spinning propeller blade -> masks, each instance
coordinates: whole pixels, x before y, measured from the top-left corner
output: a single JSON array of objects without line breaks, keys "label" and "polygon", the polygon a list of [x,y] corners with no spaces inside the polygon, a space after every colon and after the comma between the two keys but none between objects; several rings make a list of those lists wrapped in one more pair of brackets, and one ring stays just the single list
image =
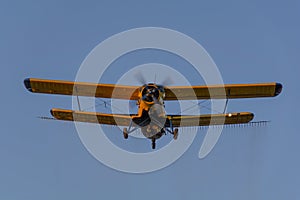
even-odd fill
[{"label": "spinning propeller blade", "polygon": [[174,84],[174,82],[171,77],[167,77],[166,79],[162,81],[161,85],[163,86],[170,85]]},{"label": "spinning propeller blade", "polygon": [[147,82],[143,74],[139,71],[135,73],[135,78],[139,83],[143,85],[147,83]]}]

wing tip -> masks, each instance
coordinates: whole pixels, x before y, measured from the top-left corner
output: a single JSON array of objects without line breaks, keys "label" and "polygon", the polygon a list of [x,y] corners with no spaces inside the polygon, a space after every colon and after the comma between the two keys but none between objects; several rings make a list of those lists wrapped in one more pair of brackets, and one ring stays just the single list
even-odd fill
[{"label": "wing tip", "polygon": [[54,113],[53,109],[50,109],[50,113],[54,118]]},{"label": "wing tip", "polygon": [[253,120],[254,118],[254,113],[251,113],[250,111],[249,116],[249,122]]},{"label": "wing tip", "polygon": [[25,80],[24,78],[24,84],[27,90],[31,92],[33,92],[32,89],[30,81],[30,78],[26,78]]},{"label": "wing tip", "polygon": [[276,96],[280,94],[282,90],[283,87],[281,83],[276,83],[274,96]]}]

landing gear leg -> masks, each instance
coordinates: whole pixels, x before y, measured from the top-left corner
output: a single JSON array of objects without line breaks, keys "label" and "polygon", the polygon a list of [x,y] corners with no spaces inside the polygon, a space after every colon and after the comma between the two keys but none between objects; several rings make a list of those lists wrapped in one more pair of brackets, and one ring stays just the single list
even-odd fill
[{"label": "landing gear leg", "polygon": [[138,126],[134,127],[132,125],[132,121],[131,119],[128,129],[126,128],[123,129],[123,135],[124,139],[128,139],[128,134],[129,134],[138,129],[139,127]]},{"label": "landing gear leg", "polygon": [[175,128],[175,130],[172,123],[172,119],[169,119],[169,123],[170,123],[169,127],[171,128],[167,129],[169,128],[164,129],[169,132],[171,134],[173,134],[173,139],[176,140],[177,140],[178,136],[178,128]]},{"label": "landing gear leg", "polygon": [[125,129],[124,127],[123,132],[124,139],[128,139],[128,132],[126,127]]},{"label": "landing gear leg", "polygon": [[173,132],[173,139],[176,140],[177,140],[178,136],[178,128],[175,128]]},{"label": "landing gear leg", "polygon": [[152,149],[155,149],[156,147],[156,141],[153,137],[152,142]]}]

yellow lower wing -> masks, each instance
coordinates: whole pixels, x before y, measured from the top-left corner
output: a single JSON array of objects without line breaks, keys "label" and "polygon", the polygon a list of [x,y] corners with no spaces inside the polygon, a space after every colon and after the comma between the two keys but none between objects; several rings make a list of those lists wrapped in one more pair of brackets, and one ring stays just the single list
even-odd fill
[{"label": "yellow lower wing", "polygon": [[[228,124],[235,124],[246,123],[250,122],[253,118],[254,114],[247,112],[239,112],[241,113],[219,114],[208,114],[196,116],[191,116],[169,115],[167,116],[166,127],[170,127],[172,122],[172,127],[201,126],[217,125]],[[51,112],[52,116],[58,120],[75,121],[90,123],[97,123],[101,124],[112,125],[129,126],[132,118],[138,115],[107,114],[96,112],[90,112],[78,111],[59,109],[52,109]]]},{"label": "yellow lower wing", "polygon": [[51,113],[53,117],[59,120],[74,121],[90,123],[96,123],[101,124],[112,125],[129,126],[131,120],[134,115],[129,115],[113,114],[109,114],[94,112],[90,112],[78,111],[59,109],[51,109]]},{"label": "yellow lower wing", "polygon": [[[169,118],[171,122],[174,127],[179,127],[200,126],[218,125],[229,124],[239,124],[246,123],[250,122],[253,118],[255,114],[248,112],[241,112],[239,113],[216,114],[206,114],[197,116],[193,116],[183,115],[185,116],[177,115],[171,115],[167,117]],[[171,126],[170,122],[166,124],[167,128]]]}]

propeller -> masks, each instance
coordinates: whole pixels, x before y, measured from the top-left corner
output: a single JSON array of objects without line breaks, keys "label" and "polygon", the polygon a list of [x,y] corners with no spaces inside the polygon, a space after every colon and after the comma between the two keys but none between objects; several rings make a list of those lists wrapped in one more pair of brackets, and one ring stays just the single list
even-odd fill
[{"label": "propeller", "polygon": [[147,82],[143,74],[139,71],[138,70],[135,74],[135,79],[142,85],[146,84]]},{"label": "propeller", "polygon": [[157,87],[153,85],[149,85],[145,87],[142,92],[143,98],[142,96],[143,100],[150,102],[158,103],[159,91]]},{"label": "propeller", "polygon": [[172,78],[168,76],[165,80],[162,81],[161,85],[163,86],[167,85],[171,85],[175,83],[174,82]]},{"label": "propeller", "polygon": [[152,98],[153,96],[153,100],[155,104],[159,104],[159,102],[157,98],[153,95]]},{"label": "propeller", "polygon": [[[142,85],[146,84],[150,81],[147,81],[147,80],[141,71],[137,71],[135,74],[135,79]],[[166,77],[166,79],[162,81],[160,85],[164,86],[166,85],[170,85],[174,84],[174,82],[171,77]],[[156,75],[155,78],[154,82],[158,81],[156,79]]]}]

